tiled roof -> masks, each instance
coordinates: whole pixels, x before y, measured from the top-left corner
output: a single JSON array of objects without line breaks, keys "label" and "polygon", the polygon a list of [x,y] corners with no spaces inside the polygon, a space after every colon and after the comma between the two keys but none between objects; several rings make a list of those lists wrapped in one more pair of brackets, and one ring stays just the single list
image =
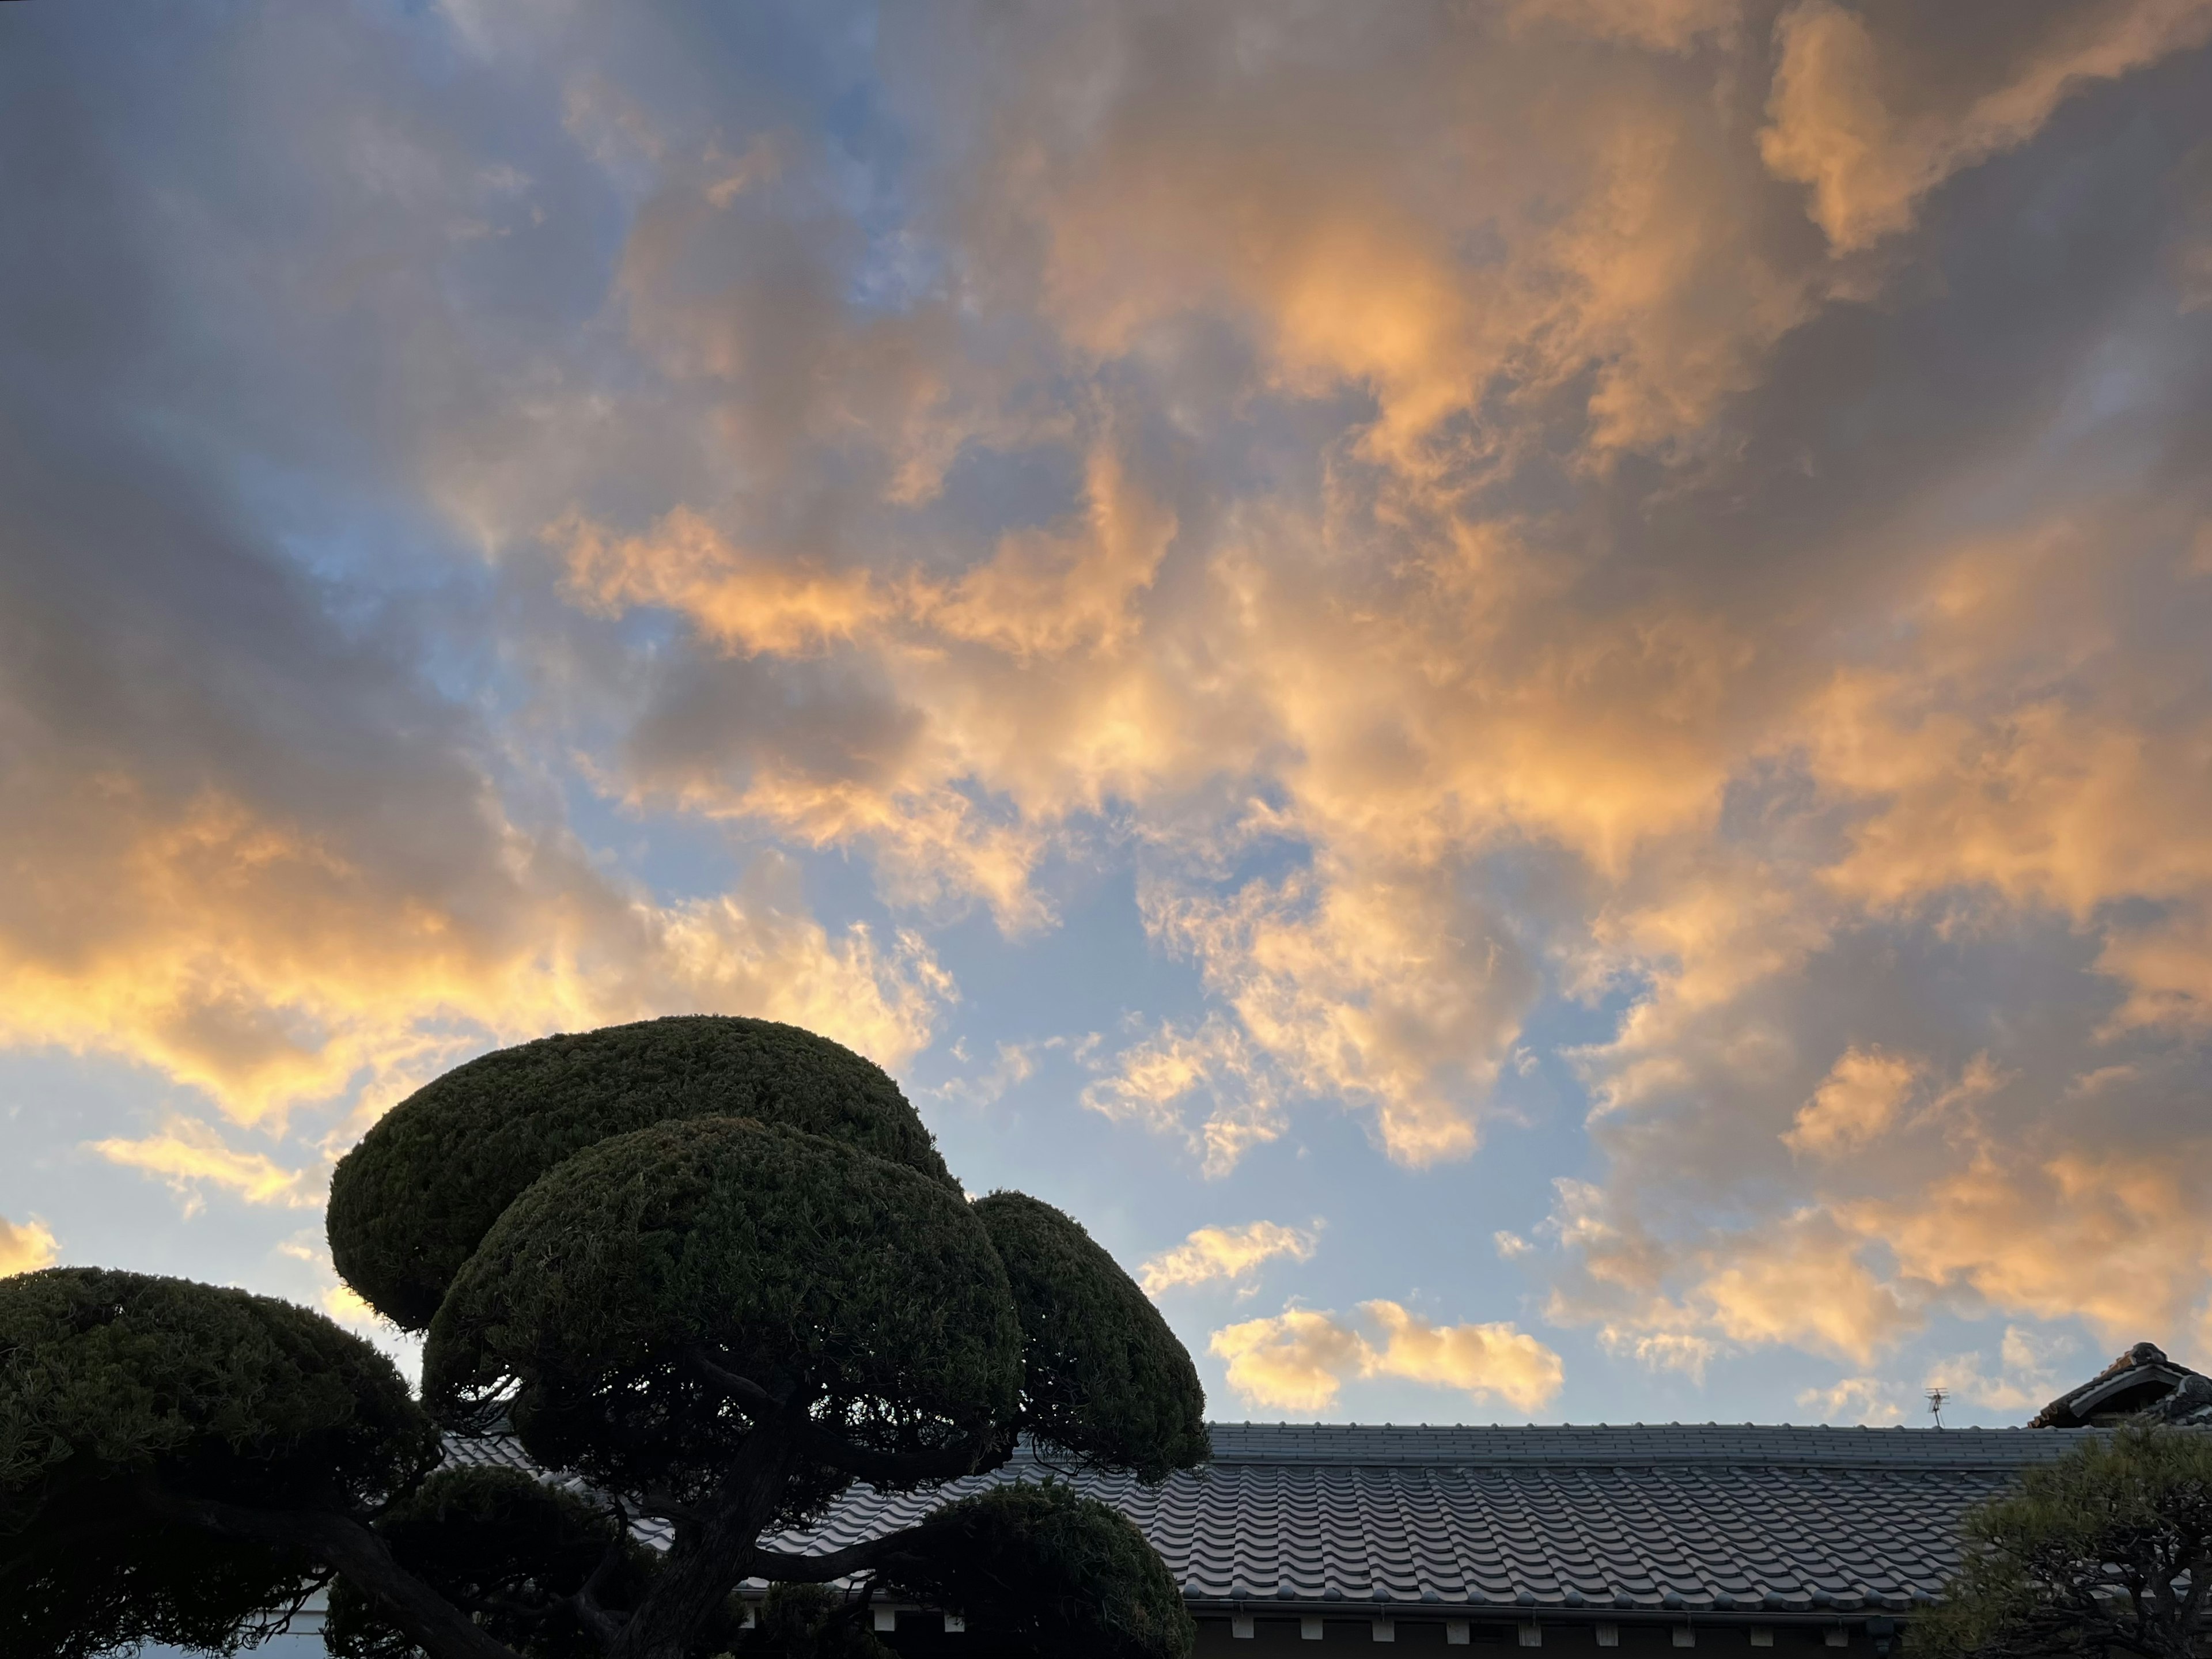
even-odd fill
[{"label": "tiled roof", "polygon": [[2171,1359],[2155,1343],[2138,1342],[2090,1380],[2047,1404],[2029,1425],[2033,1428],[2074,1428],[2130,1419],[2182,1425],[2212,1425],[2212,1379]]},{"label": "tiled roof", "polygon": [[[1118,1506],[1145,1530],[1197,1608],[1412,1613],[1527,1620],[1700,1616],[1745,1620],[1897,1613],[1937,1594],[1957,1560],[1956,1525],[1966,1510],[2000,1491],[2024,1468],[2061,1455],[2087,1431],[1697,1425],[1454,1428],[1215,1425],[1213,1463],[1148,1488],[1127,1477],[1066,1471],[1078,1486]],[[1062,1473],[1026,1454],[1000,1470],[927,1493],[886,1494],[856,1486],[818,1527],[774,1540],[787,1552],[830,1549],[918,1521],[940,1501],[1001,1482]],[[509,1449],[480,1442],[456,1451],[467,1460],[522,1461]]]},{"label": "tiled roof", "polygon": [[[1956,1525],[1965,1511],[2081,1437],[2064,1431],[1695,1426],[1439,1428],[1216,1425],[1214,1462],[1147,1489],[1128,1477],[1076,1473],[1075,1484],[1120,1508],[1142,1528],[1196,1605],[1391,1610],[1522,1619],[1698,1613],[1765,1618],[1903,1612],[1936,1594],[1957,1562]],[[820,1527],[777,1540],[787,1551],[830,1548],[920,1520],[942,1497],[854,1488]],[[1053,1471],[1024,1457],[991,1475],[953,1483],[943,1497]]]}]

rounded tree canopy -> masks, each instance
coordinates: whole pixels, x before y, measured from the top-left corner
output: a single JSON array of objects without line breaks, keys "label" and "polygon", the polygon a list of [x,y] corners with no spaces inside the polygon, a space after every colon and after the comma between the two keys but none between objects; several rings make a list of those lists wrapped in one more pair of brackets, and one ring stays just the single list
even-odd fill
[{"label": "rounded tree canopy", "polygon": [[0,1539],[6,1540],[7,1583],[0,1595],[0,1650],[88,1654],[150,1638],[215,1647],[255,1613],[282,1603],[308,1577],[311,1565],[289,1552],[225,1542],[167,1521],[143,1500],[145,1488],[278,1507],[371,1507],[412,1487],[441,1455],[436,1432],[387,1358],[318,1314],[272,1299],[186,1281],[94,1269],[56,1268],[0,1280]]},{"label": "rounded tree canopy", "polygon": [[349,1285],[379,1311],[409,1330],[426,1329],[455,1275],[507,1205],[548,1170],[599,1141],[667,1121],[742,1115],[825,1135],[918,1170],[957,1192],[924,1125],[888,1074],[853,1051],[796,1027],[749,1018],[702,1016],[672,1018],[538,1040],[482,1056],[434,1080],[390,1111],[336,1168],[326,1220],[334,1262]]},{"label": "rounded tree canopy", "polygon": [[1942,1659],[2042,1659],[2052,1655],[2168,1654],[2174,1659],[2195,1659],[2212,1636],[2212,1602],[2203,1595],[2203,1564],[2212,1556],[2212,1435],[2196,1428],[2155,1425],[2137,1421],[2112,1435],[2083,1439],[2051,1463],[2036,1468],[1966,1516],[1960,1528],[1963,1558],[1937,1606],[1916,1617],[1910,1633],[1912,1650]]},{"label": "rounded tree canopy", "polygon": [[441,1456],[436,1431],[386,1357],[319,1314],[276,1299],[188,1281],[92,1268],[52,1268],[0,1281],[0,1530],[21,1526],[56,1485],[113,1477],[172,1478],[202,1497],[295,1506],[311,1501],[362,1508],[411,1486]]},{"label": "rounded tree canopy", "polygon": [[1022,1340],[1012,1296],[992,1240],[955,1187],[823,1136],[743,1119],[667,1123],[607,1140],[554,1168],[507,1208],[462,1270],[432,1325],[424,1358],[424,1395],[433,1409],[458,1420],[513,1387],[512,1420],[526,1449],[548,1466],[580,1468],[617,1485],[703,1474],[742,1437],[714,1382],[715,1370],[820,1401],[817,1421],[877,1450],[926,1450],[980,1436],[1012,1419],[1020,1387]]},{"label": "rounded tree canopy", "polygon": [[886,1578],[926,1602],[964,1614],[975,1633],[999,1649],[1054,1659],[1189,1659],[1196,1630],[1176,1582],[1142,1533],[1115,1509],[1058,1483],[1006,1485],[948,1504],[924,1522],[910,1556],[888,1567]]},{"label": "rounded tree canopy", "polygon": [[1157,1481],[1174,1469],[1195,1466],[1210,1456],[1203,1389],[1188,1352],[1145,1293],[1078,1223],[1049,1205],[1018,1193],[999,1191],[973,1206],[1008,1269],[1024,1339],[1024,1424],[1034,1435],[1103,1464],[1134,1472],[1144,1480]]}]

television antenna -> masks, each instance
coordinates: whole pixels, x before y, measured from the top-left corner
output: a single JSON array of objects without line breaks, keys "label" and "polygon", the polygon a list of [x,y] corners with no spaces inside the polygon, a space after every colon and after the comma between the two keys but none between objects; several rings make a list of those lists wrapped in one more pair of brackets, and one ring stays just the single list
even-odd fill
[{"label": "television antenna", "polygon": [[1935,1426],[1939,1429],[1942,1427],[1941,1412],[1949,1396],[1942,1388],[1930,1388],[1926,1393],[1929,1411],[1935,1420]]}]

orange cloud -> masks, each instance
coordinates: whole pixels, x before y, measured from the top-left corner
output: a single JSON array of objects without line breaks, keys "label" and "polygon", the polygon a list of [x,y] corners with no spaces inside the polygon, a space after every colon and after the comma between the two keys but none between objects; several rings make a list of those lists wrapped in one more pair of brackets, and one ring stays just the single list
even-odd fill
[{"label": "orange cloud", "polygon": [[2212,38],[2212,6],[2201,0],[2109,0],[2072,14],[2007,69],[2004,81],[1974,95],[1930,98],[1923,109],[1894,108],[1881,45],[1861,15],[1828,0],[1800,0],[1776,25],[1781,54],[1767,110],[1772,124],[1760,133],[1761,154],[1775,176],[1812,185],[1811,215],[1839,252],[1857,249],[1910,226],[1921,198],[1955,172],[2027,142],[2063,100],[2093,82],[2112,79]]},{"label": "orange cloud", "polygon": [[988,645],[1021,659],[1058,655],[1081,643],[1097,650],[1111,650],[1132,636],[1139,623],[1129,610],[1131,599],[1151,583],[1176,528],[1176,518],[1132,485],[1110,446],[1095,447],[1088,462],[1087,514],[1072,532],[1012,534],[1003,538],[992,561],[972,568],[947,587],[917,581],[909,602],[921,624],[947,637]]},{"label": "orange cloud", "polygon": [[[894,1062],[921,1048],[951,983],[916,937],[883,945],[862,931],[834,939],[806,915],[788,878],[763,866],[748,888],[715,899],[661,905],[611,889],[563,848],[495,827],[505,860],[466,896],[411,889],[390,865],[367,863],[334,837],[268,818],[240,801],[203,795],[173,817],[127,779],[106,778],[50,794],[43,823],[18,818],[16,833],[40,836],[39,908],[0,914],[0,1040],[125,1053],[207,1093],[238,1122],[278,1122],[291,1107],[365,1086],[369,1100],[387,1103],[474,1045],[668,1012],[711,1008],[756,1012],[811,1024]],[[66,908],[75,923],[65,941],[42,931],[43,914]]]},{"label": "orange cloud", "polygon": [[840,575],[795,568],[776,560],[745,557],[699,514],[679,506],[663,517],[647,537],[616,538],[574,514],[547,528],[546,539],[562,549],[569,593],[584,607],[610,616],[635,606],[653,606],[681,611],[709,639],[728,649],[792,655],[854,635],[884,615],[888,608],[865,573]]},{"label": "orange cloud", "polygon": [[[1202,1006],[1133,1014],[1120,1052],[1092,1056],[1084,1106],[1178,1144],[1213,1177],[1313,1110],[1351,1110],[1401,1164],[1474,1156],[1509,1065],[1565,1012],[1601,1158],[1514,1260],[1554,1276],[1553,1310],[1620,1352],[1688,1371],[1753,1346],[1792,1346],[1864,1368],[1940,1310],[2204,1323],[2206,1265],[2147,1241],[2202,1232],[2204,1194],[2154,1154],[2192,1141],[2212,979],[2212,813],[2201,641],[2211,595],[2194,363],[2198,233],[2187,167],[2095,216],[2135,162],[2095,143],[2063,155],[2032,216],[1978,161],[2065,134],[2054,112],[2206,37],[2202,0],[2101,0],[2070,9],[1788,6],[1770,40],[1733,0],[1506,0],[1486,9],[1043,8],[910,51],[889,15],[879,62],[918,165],[878,173],[803,132],[748,133],[589,56],[557,84],[572,168],[627,218],[599,316],[530,341],[521,381],[476,362],[466,301],[394,350],[393,470],[500,568],[483,580],[497,694],[408,697],[421,647],[398,619],[337,696],[307,696],[349,660],[353,612],[257,676],[261,608],[222,589],[167,658],[161,625],[192,607],[126,561],[52,615],[113,617],[112,633],[38,653],[57,622],[21,625],[0,653],[1,866],[33,878],[0,884],[0,1040],[125,1054],[210,1094],[232,1121],[273,1128],[301,1101],[379,1105],[483,1042],[669,1010],[723,1007],[802,1021],[895,1063],[921,1050],[956,991],[922,932],[979,906],[1009,935],[1042,930],[1091,872],[1135,869],[1151,939],[1197,968]],[[1220,1350],[1253,1398],[1320,1406],[1355,1374],[1540,1395],[1540,1354],[1379,1304],[1228,1327]],[[668,897],[562,828],[560,797],[580,779],[623,813],[715,824],[757,873],[726,894]],[[296,1158],[240,1152],[207,1126],[104,1144],[162,1177],[281,1203]],[[840,933],[815,922],[773,846],[854,857],[897,921]],[[563,21],[467,15],[464,43],[503,61],[563,63]],[[1158,1271],[1230,1275],[1273,1239],[1212,1229]],[[393,140],[410,203],[470,169]],[[16,536],[59,581],[105,542]],[[404,258],[350,248],[330,267],[430,269],[446,219]],[[493,396],[447,397],[424,356],[462,362]],[[112,542],[169,545],[167,503]],[[2172,103],[2129,141],[2162,156]],[[975,1098],[1026,1065],[1010,1046]]]},{"label": "orange cloud", "polygon": [[1839,1058],[1811,1099],[1797,1111],[1793,1127],[1782,1139],[1795,1150],[1817,1155],[1855,1149],[1877,1139],[1894,1124],[1922,1075],[1916,1061],[1875,1048],[1853,1048]]},{"label": "orange cloud", "polygon": [[1905,1198],[1870,1199],[1835,1206],[1843,1224],[1893,1252],[1901,1274],[1938,1286],[1961,1290],[2007,1313],[2045,1319],[2081,1317],[2108,1343],[2131,1340],[2130,1331],[2185,1332],[2212,1273],[2212,1248],[2203,1243],[2203,1217],[2212,1210],[2203,1142],[2194,1137],[2148,1155],[2073,1147],[2042,1156],[2020,1150],[1979,1149],[1964,1167],[1940,1175]]}]

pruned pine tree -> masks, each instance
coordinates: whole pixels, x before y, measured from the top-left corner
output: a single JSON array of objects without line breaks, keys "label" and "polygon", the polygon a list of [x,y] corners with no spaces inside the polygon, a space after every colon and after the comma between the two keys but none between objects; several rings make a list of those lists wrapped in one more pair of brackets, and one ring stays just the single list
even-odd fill
[{"label": "pruned pine tree", "polygon": [[[763,1539],[817,1516],[852,1482],[910,1491],[1003,1466],[1024,1432],[1065,1458],[1157,1480],[1207,1455],[1201,1390],[1189,1358],[1133,1280],[1068,1217],[1017,1193],[969,1200],[895,1083],[867,1060],[802,1030],[747,1019],[693,1017],[550,1038],[482,1057],[435,1080],[389,1113],[337,1166],[327,1216],[333,1260],[349,1286],[397,1326],[426,1334],[421,1400],[374,1349],[313,1312],[233,1290],[95,1269],[55,1268],[0,1281],[0,1652],[76,1659],[155,1640],[222,1651],[239,1645],[308,1593],[329,1587],[326,1644],[343,1659],[684,1659],[725,1651],[860,1656],[877,1650],[858,1598],[812,1588],[849,1577],[927,1598],[1001,1650],[1122,1659],[1185,1659],[1194,1632],[1176,1587],[1142,1535],[1116,1511],[1054,1483],[1001,1486],[944,1504],[915,1527],[824,1555],[780,1554]],[[441,1463],[449,1436],[511,1435],[546,1476]],[[748,1576],[779,1584],[754,1630],[740,1633],[734,1589]],[[665,1552],[636,1542],[639,1517],[666,1523]]]},{"label": "pruned pine tree", "polygon": [[1968,1517],[1964,1559],[1940,1606],[1914,1622],[1907,1642],[1911,1652],[1935,1659],[2093,1659],[2130,1654],[2143,1659],[2199,1659],[2212,1649],[2212,1430],[2136,1426],[2084,1443]]}]

